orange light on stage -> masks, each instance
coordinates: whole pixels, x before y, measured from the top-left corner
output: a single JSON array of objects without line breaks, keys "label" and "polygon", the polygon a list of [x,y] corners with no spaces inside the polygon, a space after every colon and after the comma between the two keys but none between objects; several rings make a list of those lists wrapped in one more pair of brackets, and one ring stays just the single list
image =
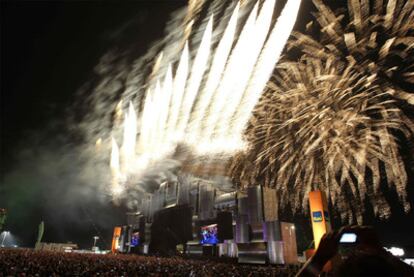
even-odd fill
[{"label": "orange light on stage", "polygon": [[314,191],[311,191],[309,194],[310,209],[312,225],[315,247],[316,250],[322,237],[327,231],[328,233],[331,229],[331,226],[326,197],[325,193],[318,190]]},{"label": "orange light on stage", "polygon": [[111,250],[113,254],[114,253],[118,250],[119,246],[119,239],[121,235],[121,231],[122,231],[121,227],[115,227],[114,230],[112,244]]}]

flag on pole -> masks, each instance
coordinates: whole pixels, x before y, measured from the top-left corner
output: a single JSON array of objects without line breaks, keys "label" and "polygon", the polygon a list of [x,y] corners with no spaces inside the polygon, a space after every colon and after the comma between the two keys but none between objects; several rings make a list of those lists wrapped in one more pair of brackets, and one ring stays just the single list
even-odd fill
[{"label": "flag on pole", "polygon": [[41,221],[40,225],[39,223],[38,231],[38,235],[37,242],[35,243],[40,243],[43,236],[44,230],[44,221]]}]

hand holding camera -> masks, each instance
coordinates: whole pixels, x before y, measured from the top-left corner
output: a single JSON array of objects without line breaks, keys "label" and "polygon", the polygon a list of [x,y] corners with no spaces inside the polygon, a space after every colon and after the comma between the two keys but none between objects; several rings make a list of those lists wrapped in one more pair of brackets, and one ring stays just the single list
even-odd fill
[{"label": "hand holding camera", "polygon": [[364,226],[346,226],[337,231],[331,231],[323,236],[315,253],[305,264],[296,276],[317,276],[327,262],[339,254],[340,260],[334,266],[333,270],[340,276],[363,276],[370,275],[374,276],[383,275],[414,276],[414,270],[410,267],[383,249],[377,235],[372,227]]}]

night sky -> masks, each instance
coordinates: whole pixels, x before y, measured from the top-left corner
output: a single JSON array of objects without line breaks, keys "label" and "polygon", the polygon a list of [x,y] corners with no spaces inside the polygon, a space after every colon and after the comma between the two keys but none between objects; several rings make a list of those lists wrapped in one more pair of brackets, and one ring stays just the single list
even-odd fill
[{"label": "night sky", "polygon": [[[92,236],[97,234],[103,238],[97,245],[108,248],[113,226],[125,222],[124,210],[113,206],[110,202],[101,202],[98,191],[87,191],[88,197],[83,198],[85,189],[64,176],[72,176],[78,166],[60,158],[61,145],[74,143],[66,125],[67,114],[79,112],[73,105],[76,92],[89,78],[100,57],[113,47],[134,44],[137,55],[144,54],[151,42],[162,37],[165,25],[171,12],[185,5],[187,1],[170,0],[166,1],[137,1],[120,4],[116,2],[72,2],[68,1],[46,2],[1,1],[1,161],[0,206],[8,209],[7,227],[23,245],[33,246],[37,232],[37,227],[42,219],[46,223],[44,241],[57,242],[73,241],[83,247],[89,247],[93,244]],[[386,243],[392,243],[401,240],[407,245],[414,245],[414,214],[404,215],[397,204],[393,216],[388,222],[378,222],[372,218],[366,222],[376,225]],[[296,28],[302,30],[310,18],[310,1],[304,0]]]},{"label": "night sky", "polygon": [[[37,234],[37,227],[41,220],[45,221],[44,241],[59,242],[72,241],[78,243],[83,247],[89,247],[95,234],[106,238],[102,246],[107,246],[114,225],[123,223],[125,219],[124,210],[99,200],[99,192],[95,192],[96,197],[90,197],[91,193],[84,199],[71,204],[64,201],[73,192],[67,188],[70,186],[76,188],[77,184],[66,183],[55,180],[60,176],[68,176],[68,172],[55,172],[53,158],[58,163],[65,163],[50,152],[62,151],[60,146],[67,143],[71,135],[66,124],[67,114],[78,112],[73,106],[76,92],[89,78],[100,57],[113,47],[134,44],[137,54],[144,54],[151,42],[162,37],[165,25],[172,11],[185,5],[187,1],[138,1],[125,3],[120,5],[115,2],[83,2],[59,1],[55,2],[1,1],[1,177],[0,206],[8,208],[7,228],[18,238],[23,245],[33,245]],[[76,170],[76,165],[67,163],[68,171]],[[48,168],[39,168],[39,164],[44,164]]]}]

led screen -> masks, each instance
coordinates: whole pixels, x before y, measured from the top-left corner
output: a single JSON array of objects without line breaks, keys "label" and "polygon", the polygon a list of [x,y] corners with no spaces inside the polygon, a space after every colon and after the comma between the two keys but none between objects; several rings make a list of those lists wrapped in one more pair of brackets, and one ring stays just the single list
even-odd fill
[{"label": "led screen", "polygon": [[217,235],[217,224],[211,224],[213,225],[203,226],[201,228],[201,244],[215,244],[219,243]]},{"label": "led screen", "polygon": [[134,232],[133,234],[132,232],[131,241],[130,245],[134,247],[139,245],[140,239],[139,232]]}]

